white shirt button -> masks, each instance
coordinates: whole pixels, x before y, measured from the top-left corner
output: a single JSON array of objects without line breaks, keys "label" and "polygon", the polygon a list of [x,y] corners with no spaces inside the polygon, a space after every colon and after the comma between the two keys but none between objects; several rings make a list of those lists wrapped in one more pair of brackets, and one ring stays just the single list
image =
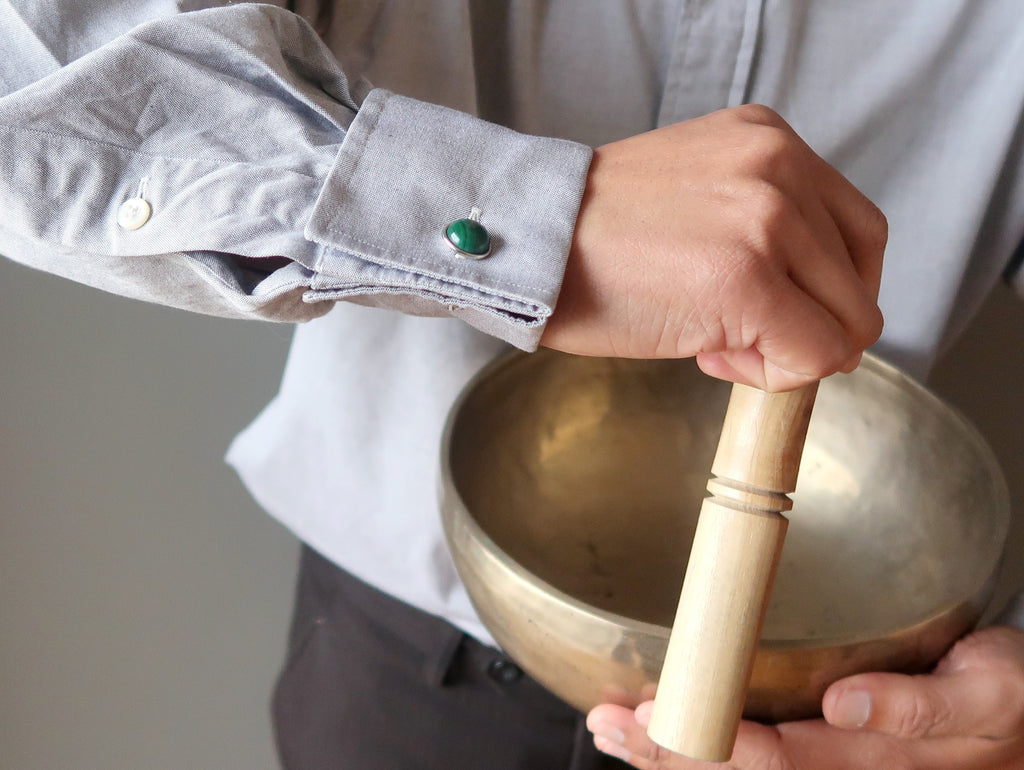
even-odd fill
[{"label": "white shirt button", "polygon": [[152,211],[150,204],[142,198],[137,197],[124,201],[118,209],[117,218],[117,222],[120,227],[127,230],[136,230],[143,226],[150,218]]}]

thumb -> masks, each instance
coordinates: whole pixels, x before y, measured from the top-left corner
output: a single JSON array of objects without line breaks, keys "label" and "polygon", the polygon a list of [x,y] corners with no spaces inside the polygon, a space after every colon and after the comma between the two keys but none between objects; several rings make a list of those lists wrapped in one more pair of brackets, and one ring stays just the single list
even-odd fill
[{"label": "thumb", "polygon": [[925,738],[958,736],[986,738],[1004,738],[1019,734],[1024,727],[1024,668],[1021,664],[1023,636],[997,638],[995,634],[980,633],[962,640],[941,663],[934,674],[915,676],[881,673],[863,674],[839,681],[830,687],[822,700],[825,719],[834,726],[850,729],[868,729],[904,738]]}]

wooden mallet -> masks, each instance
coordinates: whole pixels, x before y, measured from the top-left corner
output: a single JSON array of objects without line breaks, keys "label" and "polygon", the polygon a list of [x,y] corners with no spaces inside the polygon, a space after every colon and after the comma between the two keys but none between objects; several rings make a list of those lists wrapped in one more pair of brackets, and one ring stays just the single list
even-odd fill
[{"label": "wooden mallet", "polygon": [[786,493],[794,491],[807,429],[817,389],[817,383],[786,393],[768,393],[739,384],[733,387],[708,486],[711,496],[703,501],[647,735],[658,744],[678,753],[705,761],[727,761],[732,754],[769,597],[788,523],[782,513],[793,506]]}]

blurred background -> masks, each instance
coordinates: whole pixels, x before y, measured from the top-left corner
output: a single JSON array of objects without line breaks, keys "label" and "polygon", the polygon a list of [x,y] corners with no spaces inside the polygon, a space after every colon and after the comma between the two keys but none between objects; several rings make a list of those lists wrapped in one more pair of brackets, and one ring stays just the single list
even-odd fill
[{"label": "blurred background", "polygon": [[[294,538],[259,509],[221,459],[230,440],[276,392],[292,328],[205,318],[114,297],[0,260],[0,770],[206,768],[255,770],[276,767],[268,718],[269,693],[283,654],[298,548]],[[1010,547],[1024,554],[1024,466],[1024,304],[1002,287],[932,379],[932,387],[964,411],[993,445],[1008,478],[1017,518]],[[1014,559],[1004,574],[999,596],[1024,583],[1024,559]]]}]

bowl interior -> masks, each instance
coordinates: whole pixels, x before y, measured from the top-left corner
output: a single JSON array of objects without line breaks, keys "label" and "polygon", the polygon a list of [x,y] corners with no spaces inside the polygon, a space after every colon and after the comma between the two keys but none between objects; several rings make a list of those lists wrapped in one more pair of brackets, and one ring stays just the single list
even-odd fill
[{"label": "bowl interior", "polygon": [[[567,356],[544,351],[505,358],[489,369],[463,397],[453,420],[449,453],[452,480],[467,509],[494,544],[545,583],[586,604],[633,620],[671,626],[685,565],[729,393],[729,385],[702,375],[691,361],[630,361]],[[919,386],[878,360],[867,358],[855,374],[831,377],[821,385],[807,440],[787,538],[763,634],[765,643],[868,638],[907,627],[973,595],[990,579],[1000,557],[1008,523],[1006,486],[988,447],[959,415]]]}]

